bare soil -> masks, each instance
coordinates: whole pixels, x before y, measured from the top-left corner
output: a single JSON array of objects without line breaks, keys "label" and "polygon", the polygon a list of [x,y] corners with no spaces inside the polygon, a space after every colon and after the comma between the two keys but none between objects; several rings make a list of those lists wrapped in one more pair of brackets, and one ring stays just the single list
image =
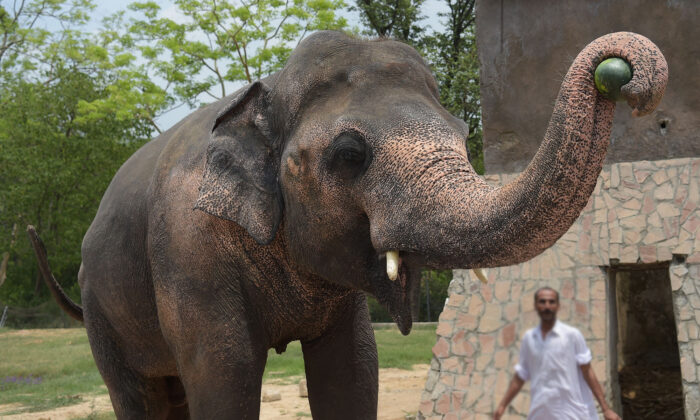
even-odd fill
[{"label": "bare soil", "polygon": [[[403,420],[407,414],[415,414],[418,410],[420,402],[420,397],[426,381],[429,365],[414,365],[412,370],[404,370],[392,368],[380,369],[379,376],[379,395],[378,420]],[[282,420],[311,419],[308,398],[299,397],[299,389],[297,384],[289,385],[275,384],[273,380],[263,384],[263,393],[267,392],[272,393],[279,392],[282,398],[278,401],[266,402],[261,403],[260,420]]]},{"label": "bare soil", "polygon": [[[380,369],[379,376],[379,396],[378,419],[383,420],[403,420],[407,414],[415,414],[418,410],[421,394],[423,390],[429,368],[428,364],[413,366],[413,370],[390,369]],[[298,377],[287,378],[267,381],[263,384],[263,393],[278,393],[282,396],[279,401],[261,402],[260,420],[307,420],[311,418],[308,399],[299,395]],[[83,396],[83,402],[75,405],[61,407],[47,411],[13,415],[2,415],[3,412],[14,411],[22,407],[16,404],[0,406],[0,417],[4,420],[66,420],[78,418],[84,418],[88,416],[111,411],[111,404],[108,395]]]},{"label": "bare soil", "polygon": [[108,395],[100,395],[96,396],[83,396],[83,401],[78,404],[55,408],[47,411],[9,415],[3,415],[2,412],[14,412],[23,407],[18,404],[0,405],[0,419],[5,420],[66,420],[78,418],[83,418],[99,413],[112,411],[111,402]]}]

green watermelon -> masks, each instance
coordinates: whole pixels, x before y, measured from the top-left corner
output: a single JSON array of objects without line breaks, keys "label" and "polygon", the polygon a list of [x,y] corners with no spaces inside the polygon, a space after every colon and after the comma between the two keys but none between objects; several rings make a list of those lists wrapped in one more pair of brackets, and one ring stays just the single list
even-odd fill
[{"label": "green watermelon", "polygon": [[614,57],[605,60],[597,66],[594,76],[596,88],[605,97],[614,101],[620,101],[624,99],[621,95],[621,87],[628,83],[632,77],[632,71],[630,65],[624,60],[620,58]]}]

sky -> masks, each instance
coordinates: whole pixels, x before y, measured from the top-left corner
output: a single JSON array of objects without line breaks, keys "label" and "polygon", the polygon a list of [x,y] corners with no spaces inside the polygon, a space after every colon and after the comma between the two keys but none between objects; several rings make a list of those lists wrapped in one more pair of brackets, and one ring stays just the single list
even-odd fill
[{"label": "sky", "polygon": [[[435,30],[440,30],[443,26],[440,22],[442,20],[437,14],[448,10],[444,0],[426,0],[421,9],[422,15],[426,16],[422,23],[423,25],[428,26]],[[119,2],[111,0],[95,0],[97,7],[93,15],[91,26],[97,30],[100,26],[100,22],[106,17],[119,10],[125,9],[127,2]],[[185,105],[169,111],[155,119],[163,132],[194,111]],[[169,1],[165,0],[155,0],[161,7],[165,16],[177,21],[180,16],[176,6]],[[360,26],[360,22],[359,15],[355,12],[346,11],[345,14],[350,26]],[[346,3],[351,4],[355,2],[352,0],[346,0]],[[227,89],[231,93],[237,89]]]}]

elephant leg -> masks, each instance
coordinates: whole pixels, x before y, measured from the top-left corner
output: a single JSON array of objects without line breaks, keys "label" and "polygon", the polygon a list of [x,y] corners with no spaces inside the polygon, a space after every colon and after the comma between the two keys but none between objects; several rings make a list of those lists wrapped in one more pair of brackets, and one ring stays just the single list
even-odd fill
[{"label": "elephant leg", "polygon": [[170,404],[167,420],[186,420],[190,418],[186,395],[183,384],[178,377],[166,377],[165,379],[167,388],[169,404]]},{"label": "elephant leg", "polygon": [[107,323],[103,322],[94,315],[84,319],[93,354],[97,367],[108,389],[115,414],[118,419],[168,419],[171,407],[166,379],[162,377],[148,378],[130,367],[121,349],[114,338],[114,332]]},{"label": "elephant leg", "polygon": [[169,339],[177,362],[181,380],[187,397],[187,408],[192,419],[259,419],[262,377],[267,357],[267,349],[251,337],[253,328],[239,316],[229,316],[237,322],[223,324],[220,320],[214,323],[205,310],[200,310],[191,321],[192,328],[172,330]]},{"label": "elephant leg", "polygon": [[[226,353],[213,351],[209,347],[187,357],[187,366],[181,367],[183,381],[187,395],[188,406],[190,414],[193,419],[214,419],[223,418],[248,419],[259,419],[262,379],[266,358],[266,351],[261,355],[251,352],[246,355],[239,353],[240,349],[230,349]],[[218,346],[213,342],[211,347]]]},{"label": "elephant leg", "polygon": [[175,420],[186,420],[190,418],[188,407],[183,393],[173,393],[170,384],[172,377],[158,378],[146,378],[127,369],[121,369],[122,375],[105,377],[105,383],[109,384],[108,389],[117,419],[152,419]]},{"label": "elephant leg", "polygon": [[339,323],[334,326],[323,336],[312,341],[302,343],[310,405],[314,419],[324,420],[331,419],[377,419],[378,379],[378,363],[376,345],[364,294],[357,293],[353,302]]}]

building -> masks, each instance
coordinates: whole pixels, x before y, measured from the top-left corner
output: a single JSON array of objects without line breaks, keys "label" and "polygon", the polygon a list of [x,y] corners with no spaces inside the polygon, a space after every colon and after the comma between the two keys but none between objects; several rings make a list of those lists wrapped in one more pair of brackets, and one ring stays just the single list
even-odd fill
[{"label": "building", "polygon": [[[590,41],[608,32],[631,31],[645,35],[658,45],[668,61],[670,77],[666,95],[655,113],[642,119],[633,119],[626,104],[618,104],[607,160],[589,203],[571,229],[551,248],[525,264],[488,270],[488,284],[482,284],[466,270],[456,270],[437,330],[437,341],[418,416],[429,419],[489,419],[513,375],[522,334],[539,322],[533,307],[533,292],[544,284],[561,291],[560,319],[582,330],[593,353],[593,366],[617,412],[630,418],[700,418],[700,71],[700,28],[700,3],[690,0],[660,2],[653,0],[598,1],[482,0],[477,5],[477,37],[480,55],[486,180],[494,185],[503,185],[523,170],[536,151],[543,136],[561,81],[575,55]],[[506,418],[526,418],[529,402],[527,385],[507,411]],[[658,417],[654,407],[662,409],[668,417]]]}]

